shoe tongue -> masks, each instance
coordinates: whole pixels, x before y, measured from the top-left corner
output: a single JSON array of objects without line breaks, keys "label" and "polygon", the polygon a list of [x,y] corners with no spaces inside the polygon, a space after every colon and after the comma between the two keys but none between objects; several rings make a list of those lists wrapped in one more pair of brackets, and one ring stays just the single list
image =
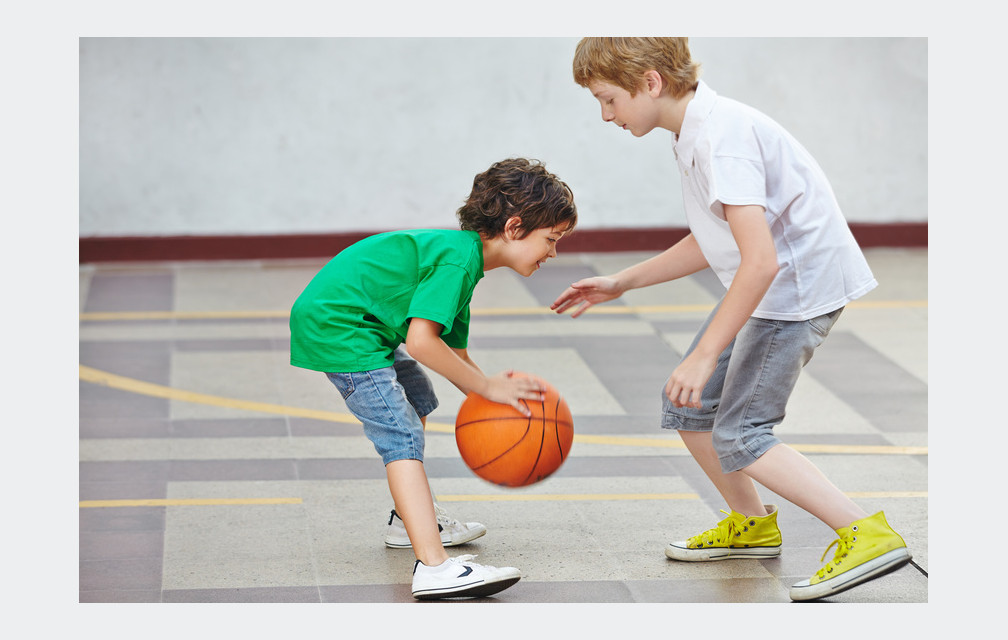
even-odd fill
[{"label": "shoe tongue", "polygon": [[836,530],[839,539],[837,542],[844,540],[849,540],[856,535],[856,533],[852,526],[847,526]]},{"label": "shoe tongue", "polygon": [[737,523],[742,523],[750,519],[750,517],[740,513],[734,512],[732,514],[732,519]]}]

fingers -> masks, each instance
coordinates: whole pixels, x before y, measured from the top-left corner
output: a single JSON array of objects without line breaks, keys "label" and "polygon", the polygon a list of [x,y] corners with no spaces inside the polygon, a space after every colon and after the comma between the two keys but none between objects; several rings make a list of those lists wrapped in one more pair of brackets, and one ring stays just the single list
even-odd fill
[{"label": "fingers", "polygon": [[528,378],[511,378],[519,384],[519,397],[522,399],[540,401],[545,398],[543,386],[536,380]]},{"label": "fingers", "polygon": [[686,407],[700,409],[701,407],[701,393],[702,389],[698,389],[685,386],[672,378],[666,384],[665,391],[666,395],[676,408]]},{"label": "fingers", "polygon": [[525,417],[531,417],[532,414],[530,409],[519,401],[511,401],[511,406],[521,413]]},{"label": "fingers", "polygon": [[531,416],[531,411],[522,400],[539,402],[545,399],[544,388],[539,380],[522,375],[516,375],[512,369],[502,372],[503,377],[507,380],[509,388],[506,393],[506,399],[504,403],[513,407],[526,417]]},{"label": "fingers", "polygon": [[576,318],[594,304],[585,298],[585,294],[577,289],[577,283],[575,283],[556,299],[550,308],[557,313],[561,314],[574,307],[578,307],[571,316]]},{"label": "fingers", "polygon": [[574,305],[578,304],[579,292],[572,287],[569,287],[553,302],[550,308],[558,313],[562,313]]}]

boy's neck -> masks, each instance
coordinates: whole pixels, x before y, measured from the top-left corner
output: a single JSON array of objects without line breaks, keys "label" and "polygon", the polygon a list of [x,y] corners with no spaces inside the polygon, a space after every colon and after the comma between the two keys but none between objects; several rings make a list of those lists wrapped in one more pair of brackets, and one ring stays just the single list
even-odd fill
[{"label": "boy's neck", "polygon": [[503,265],[502,254],[503,240],[499,237],[489,239],[480,234],[480,238],[483,248],[483,271],[486,272],[497,268]]},{"label": "boy's neck", "polygon": [[669,130],[678,136],[680,134],[689,102],[695,97],[695,90],[691,90],[680,97],[676,98],[666,94],[663,99],[662,114],[658,125]]}]

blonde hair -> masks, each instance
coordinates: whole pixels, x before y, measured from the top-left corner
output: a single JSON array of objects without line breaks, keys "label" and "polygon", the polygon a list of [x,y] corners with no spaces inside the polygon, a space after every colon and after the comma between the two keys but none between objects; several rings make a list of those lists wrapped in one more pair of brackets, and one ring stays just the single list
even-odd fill
[{"label": "blonde hair", "polygon": [[678,98],[696,88],[700,73],[700,64],[692,60],[688,45],[688,38],[630,38],[597,37],[581,39],[576,48],[573,64],[574,81],[585,88],[593,81],[600,81],[617,86],[629,92],[633,96],[641,89],[644,75],[647,71],[653,70],[659,73],[672,96]]}]

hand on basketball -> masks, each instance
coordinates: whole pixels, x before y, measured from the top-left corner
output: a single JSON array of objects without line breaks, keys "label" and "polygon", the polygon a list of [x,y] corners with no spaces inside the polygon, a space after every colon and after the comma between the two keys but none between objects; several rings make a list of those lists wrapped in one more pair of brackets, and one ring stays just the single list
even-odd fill
[{"label": "hand on basketball", "polygon": [[578,317],[593,305],[614,299],[622,295],[623,291],[615,279],[603,276],[597,276],[578,281],[569,286],[552,304],[550,308],[558,313],[563,313],[569,309],[577,307],[571,315],[572,319]]},{"label": "hand on basketball", "polygon": [[500,403],[510,405],[526,416],[532,415],[526,405],[522,404],[520,400],[528,400],[541,401],[543,397],[543,388],[537,380],[527,377],[513,375],[514,371],[506,371],[487,378],[488,382],[486,393],[480,394],[488,399]]},{"label": "hand on basketball", "polygon": [[716,359],[712,360],[698,357],[692,353],[675,369],[667,382],[664,390],[667,396],[674,406],[679,407],[701,408],[701,394],[703,389],[716,367]]}]

